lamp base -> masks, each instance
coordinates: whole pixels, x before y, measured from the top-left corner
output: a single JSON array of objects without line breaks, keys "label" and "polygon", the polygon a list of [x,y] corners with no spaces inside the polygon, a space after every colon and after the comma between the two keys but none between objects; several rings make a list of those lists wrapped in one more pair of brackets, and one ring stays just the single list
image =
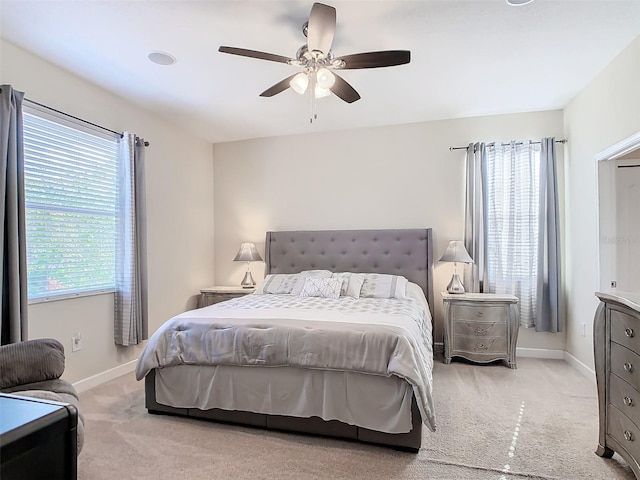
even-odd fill
[{"label": "lamp base", "polygon": [[450,282],[447,287],[447,292],[453,294],[461,294],[465,293],[465,290],[463,285],[460,279],[459,275],[454,273]]},{"label": "lamp base", "polygon": [[250,271],[247,271],[245,274],[243,279],[240,284],[242,288],[251,288],[255,287],[256,284],[252,276]]}]

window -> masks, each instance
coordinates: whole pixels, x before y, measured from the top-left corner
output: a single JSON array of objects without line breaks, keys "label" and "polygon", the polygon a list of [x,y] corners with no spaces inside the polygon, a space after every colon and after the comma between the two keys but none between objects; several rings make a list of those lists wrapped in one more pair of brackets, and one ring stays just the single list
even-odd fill
[{"label": "window", "polygon": [[537,278],[540,180],[540,145],[528,143],[519,144],[513,143],[504,145],[487,145],[487,208],[486,215],[487,233],[487,263],[489,283],[489,292],[515,294],[520,299],[519,306],[521,318],[525,320],[534,318]]},{"label": "window", "polygon": [[30,108],[24,111],[25,191],[26,203],[27,261],[29,299],[31,303],[114,290],[115,278],[117,160],[118,142],[116,135],[106,135],[82,124],[38,110]]}]

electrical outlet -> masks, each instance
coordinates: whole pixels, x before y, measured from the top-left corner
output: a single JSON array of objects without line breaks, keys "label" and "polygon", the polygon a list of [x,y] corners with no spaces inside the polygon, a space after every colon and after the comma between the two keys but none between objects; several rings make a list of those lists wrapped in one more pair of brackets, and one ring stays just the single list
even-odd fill
[{"label": "electrical outlet", "polygon": [[582,337],[585,337],[586,335],[586,324],[585,322],[581,322],[580,325],[580,332]]},{"label": "electrical outlet", "polygon": [[82,337],[80,332],[78,332],[71,337],[72,339],[72,352],[74,352],[82,350]]}]

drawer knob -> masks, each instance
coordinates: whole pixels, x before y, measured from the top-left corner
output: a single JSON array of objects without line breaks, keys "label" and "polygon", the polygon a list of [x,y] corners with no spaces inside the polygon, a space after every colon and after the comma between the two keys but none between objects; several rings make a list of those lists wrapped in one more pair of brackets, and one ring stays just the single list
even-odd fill
[{"label": "drawer knob", "polygon": [[633,365],[631,363],[627,362],[624,365],[624,370],[628,372],[629,373],[633,372]]},{"label": "drawer knob", "polygon": [[623,399],[624,404],[627,406],[632,406],[633,404],[633,399],[631,397],[627,396],[626,395]]},{"label": "drawer knob", "polygon": [[625,440],[630,441],[634,441],[634,437],[632,432],[628,430],[625,430],[624,432],[624,436]]},{"label": "drawer knob", "polygon": [[477,345],[477,349],[482,350],[484,350],[488,348],[488,345],[483,343],[478,343]]},{"label": "drawer knob", "polygon": [[480,310],[476,311],[476,316],[478,317],[482,317],[484,314],[484,312]]},{"label": "drawer knob", "polygon": [[484,336],[487,334],[488,330],[489,329],[477,327],[475,330],[475,335],[478,336]]},{"label": "drawer knob", "polygon": [[625,331],[625,335],[630,338],[633,337],[634,337],[634,332],[632,328],[626,328]]}]

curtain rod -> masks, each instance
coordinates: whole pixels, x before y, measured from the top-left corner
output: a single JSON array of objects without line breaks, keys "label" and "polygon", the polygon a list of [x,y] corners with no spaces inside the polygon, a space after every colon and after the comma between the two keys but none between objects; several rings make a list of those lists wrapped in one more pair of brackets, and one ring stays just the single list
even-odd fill
[{"label": "curtain rod", "polygon": [[[449,148],[450,151],[464,149],[465,151],[468,147],[466,146],[462,147],[452,147],[454,146],[450,147]],[[554,142],[559,143],[563,143],[561,144],[567,143],[567,139],[560,139],[562,140],[557,140]],[[510,141],[506,143],[502,143],[499,145],[504,146],[510,145]],[[538,141],[533,141],[532,144],[539,144],[542,142]],[[520,145],[524,143],[525,142],[516,142],[516,145]],[[492,145],[494,144],[490,144],[488,145]]]},{"label": "curtain rod", "polygon": [[[34,101],[27,98],[23,98],[26,102],[49,110],[68,117],[92,126],[109,132],[117,135],[123,138],[123,132],[118,132],[102,126],[72,115],[54,108]],[[149,142],[145,141],[144,143],[145,147],[149,146]]]}]

